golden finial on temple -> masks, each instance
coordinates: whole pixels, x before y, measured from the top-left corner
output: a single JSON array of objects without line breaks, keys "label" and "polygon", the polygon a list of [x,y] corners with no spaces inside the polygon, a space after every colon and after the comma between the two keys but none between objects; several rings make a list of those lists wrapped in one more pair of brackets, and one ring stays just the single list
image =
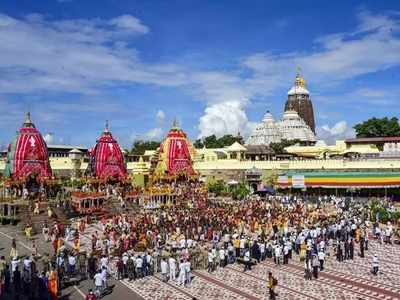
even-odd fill
[{"label": "golden finial on temple", "polygon": [[296,76],[295,83],[296,86],[300,86],[305,88],[305,81],[301,74],[301,69],[298,65],[297,68],[297,72]]}]

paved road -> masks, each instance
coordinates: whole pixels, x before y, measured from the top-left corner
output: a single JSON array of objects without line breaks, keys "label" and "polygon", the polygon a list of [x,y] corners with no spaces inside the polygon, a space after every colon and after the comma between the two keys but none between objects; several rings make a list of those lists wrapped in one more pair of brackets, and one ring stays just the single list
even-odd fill
[{"label": "paved road", "polygon": [[[102,299],[134,299],[159,300],[183,299],[190,300],[194,298],[207,300],[218,299],[266,299],[268,295],[268,290],[266,286],[268,272],[272,271],[279,283],[277,290],[279,294],[278,299],[312,299],[317,300],[321,299],[372,300],[400,300],[400,245],[381,245],[374,241],[370,241],[370,248],[364,259],[357,256],[352,260],[341,263],[337,262],[332,255],[326,259],[326,267],[317,280],[308,281],[304,279],[304,268],[296,254],[287,266],[277,266],[270,260],[265,261],[245,273],[241,265],[230,265],[225,268],[220,268],[211,274],[204,271],[193,271],[194,278],[190,285],[184,287],[173,281],[166,283],[162,282],[158,276],[151,276],[131,282],[127,280],[109,282],[114,286],[112,294],[106,296]],[[30,254],[30,242],[16,231],[16,227],[8,226],[0,226],[0,255],[9,255],[12,237],[17,237],[20,254]],[[93,287],[93,283],[87,280],[76,286],[67,287],[63,292],[61,299],[82,300],[89,288]],[[375,252],[380,257],[381,273],[377,276],[370,274],[372,257]],[[45,243],[39,235],[38,240],[39,253],[50,252],[50,243]]]},{"label": "paved road", "polygon": [[[0,255],[4,255],[8,259],[12,238],[16,238],[18,251],[20,256],[30,255],[32,252],[32,245],[31,243],[16,226],[5,225],[0,225]],[[69,300],[80,300],[84,299],[86,294],[90,288],[94,288],[94,283],[90,280],[81,281],[77,286],[71,286],[63,290],[60,299]],[[104,297],[102,299],[108,300],[125,299],[140,300],[144,299],[123,284],[117,281],[111,280],[109,285],[114,286],[111,294]],[[46,243],[41,235],[35,235],[34,237],[39,253],[52,253],[52,248],[50,243]],[[8,300],[6,297],[4,300]]]}]

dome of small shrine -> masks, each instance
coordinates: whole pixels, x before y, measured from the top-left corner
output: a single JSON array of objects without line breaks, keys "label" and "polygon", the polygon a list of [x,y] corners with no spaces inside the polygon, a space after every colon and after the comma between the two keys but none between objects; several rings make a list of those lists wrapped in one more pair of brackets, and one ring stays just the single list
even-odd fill
[{"label": "dome of small shrine", "polygon": [[43,138],[40,132],[36,129],[34,124],[32,123],[30,113],[28,112],[25,120],[21,128],[17,133],[16,137],[13,142],[9,145],[6,163],[5,175],[14,179],[25,179],[29,176],[33,175],[38,177],[40,179],[50,178],[52,175],[52,171],[50,166],[46,142]]}]

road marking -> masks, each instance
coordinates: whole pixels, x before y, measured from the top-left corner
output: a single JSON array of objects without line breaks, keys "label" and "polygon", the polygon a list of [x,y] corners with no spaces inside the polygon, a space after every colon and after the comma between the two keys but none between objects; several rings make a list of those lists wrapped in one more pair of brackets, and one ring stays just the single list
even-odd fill
[{"label": "road marking", "polygon": [[81,291],[83,290],[81,290],[76,286],[75,285],[73,286],[76,291],[85,299],[86,299],[86,295]]},{"label": "road marking", "polygon": [[[23,243],[24,242],[19,241],[19,244],[26,248],[27,249],[31,251],[33,251],[33,248],[30,247]],[[14,239],[13,237],[7,234],[0,231],[0,234],[4,235],[6,237],[11,240]]]}]

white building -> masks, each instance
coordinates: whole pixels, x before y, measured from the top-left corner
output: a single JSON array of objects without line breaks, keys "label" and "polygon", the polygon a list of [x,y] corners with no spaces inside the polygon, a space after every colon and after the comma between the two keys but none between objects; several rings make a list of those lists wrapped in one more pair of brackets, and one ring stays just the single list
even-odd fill
[{"label": "white building", "polygon": [[282,140],[298,140],[306,144],[313,143],[316,141],[316,137],[310,128],[295,110],[289,110],[284,112],[282,120],[275,122],[270,112],[267,112],[264,116],[262,122],[257,125],[248,140],[246,144],[251,145],[268,145],[271,143],[276,143]]}]

